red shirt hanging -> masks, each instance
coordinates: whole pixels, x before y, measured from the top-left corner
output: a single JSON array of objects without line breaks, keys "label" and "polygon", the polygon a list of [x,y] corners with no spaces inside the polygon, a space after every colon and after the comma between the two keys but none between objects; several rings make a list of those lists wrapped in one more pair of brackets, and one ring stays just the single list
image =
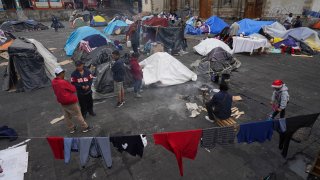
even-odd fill
[{"label": "red shirt hanging", "polygon": [[47,140],[49,144],[54,155],[55,159],[64,159],[64,138],[62,137],[47,137]]}]

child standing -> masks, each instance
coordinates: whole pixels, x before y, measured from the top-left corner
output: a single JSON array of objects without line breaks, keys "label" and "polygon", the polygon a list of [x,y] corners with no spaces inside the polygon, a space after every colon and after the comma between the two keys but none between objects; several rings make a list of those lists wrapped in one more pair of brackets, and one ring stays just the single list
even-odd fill
[{"label": "child standing", "polygon": [[285,116],[285,112],[287,105],[289,101],[289,95],[287,86],[284,84],[282,80],[275,80],[272,84],[272,86],[274,89],[271,100],[271,104],[274,112],[273,113],[271,117],[273,120],[280,112],[280,118],[284,118]]},{"label": "child standing", "polygon": [[140,93],[141,85],[142,85],[143,73],[138,61],[139,55],[138,53],[133,53],[130,60],[130,66],[131,72],[133,76],[134,82],[134,89],[135,97],[140,98],[142,97]]}]

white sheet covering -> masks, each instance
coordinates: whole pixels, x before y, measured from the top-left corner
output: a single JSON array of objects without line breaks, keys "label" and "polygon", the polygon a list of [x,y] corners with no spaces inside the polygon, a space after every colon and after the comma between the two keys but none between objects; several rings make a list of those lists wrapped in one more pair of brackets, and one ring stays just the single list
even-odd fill
[{"label": "white sheet covering", "polygon": [[55,74],[54,71],[59,65],[57,61],[57,59],[48,49],[44,47],[41,43],[34,39],[27,39],[36,46],[37,50],[42,56],[44,59],[45,66],[48,77],[51,79],[55,78]]},{"label": "white sheet covering", "polygon": [[2,150],[0,152],[0,157],[3,161],[2,170],[3,168],[3,176],[0,176],[0,180],[23,180],[24,178],[24,173],[26,173],[28,168],[28,152],[26,152],[26,145],[25,145],[14,148]]},{"label": "white sheet covering", "polygon": [[181,84],[191,80],[196,82],[197,78],[197,75],[181,63],[181,62],[165,52],[157,52],[141,62],[140,61],[140,65],[143,67],[143,71],[144,81],[146,85],[148,85],[160,82],[160,86],[168,86],[172,85]]},{"label": "white sheet covering", "polygon": [[231,54],[232,54],[232,51],[228,45],[221,41],[217,39],[212,38],[208,38],[202,41],[197,45],[193,48],[196,52],[203,56],[205,56],[213,49],[217,47],[219,47],[223,48],[223,49]]},{"label": "white sheet covering", "polygon": [[251,53],[256,49],[263,48],[267,47],[268,43],[269,42],[265,39],[255,39],[249,38],[237,37],[233,37],[233,53],[249,52]]}]

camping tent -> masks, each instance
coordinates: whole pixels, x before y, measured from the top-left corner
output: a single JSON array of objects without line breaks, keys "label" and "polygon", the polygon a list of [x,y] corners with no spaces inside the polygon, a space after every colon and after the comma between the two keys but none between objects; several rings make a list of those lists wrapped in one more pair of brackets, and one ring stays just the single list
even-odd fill
[{"label": "camping tent", "polygon": [[274,23],[274,21],[258,21],[250,19],[244,19],[236,23],[238,23],[240,27],[240,28],[238,32],[239,34],[241,33],[245,33],[245,35],[249,35],[254,33],[258,33],[262,27],[267,26],[265,25],[270,25]]},{"label": "camping tent", "polygon": [[12,34],[4,31],[0,29],[0,51],[7,51],[9,46],[13,43],[14,39],[16,39]]},{"label": "camping tent", "polygon": [[320,29],[320,20],[311,27],[314,29]]},{"label": "camping tent", "polygon": [[219,34],[225,27],[229,27],[227,26],[229,25],[220,18],[216,16],[211,16],[210,18],[205,21],[205,24],[209,26],[209,30],[211,34]]},{"label": "camping tent", "polygon": [[302,41],[306,43],[312,48],[319,51],[320,49],[320,40],[317,32],[307,27],[294,28],[289,30],[285,30],[283,26],[279,24],[274,24],[267,26],[263,27],[264,33],[268,34],[274,37],[279,37],[285,39],[291,36],[300,41]]},{"label": "camping tent", "polygon": [[40,30],[45,30],[49,29],[49,28],[41,23],[38,22],[33,20],[27,20],[23,21],[8,21],[4,22],[0,25],[0,29],[4,30],[2,31],[13,32],[29,31]]},{"label": "camping tent", "polygon": [[68,39],[67,38],[66,44],[64,48],[64,51],[65,49],[67,55],[70,56],[72,55],[74,51],[77,47],[80,41],[87,37],[91,35],[97,34],[107,39],[107,42],[111,42],[104,34],[97,30],[91,27],[85,26],[83,27],[81,27],[72,32]]},{"label": "camping tent", "polygon": [[129,25],[124,22],[125,21],[119,20],[115,20],[111,22],[104,28],[103,32],[108,35],[115,34],[120,34],[116,32],[117,30],[121,32],[119,33],[124,33],[126,28]]},{"label": "camping tent", "polygon": [[222,41],[219,40],[214,38],[208,38],[202,41],[197,45],[192,48],[198,53],[203,56],[205,56],[212,51],[212,49],[219,47],[223,48],[226,51],[231,54],[232,54],[232,51],[229,46]]},{"label": "camping tent", "polygon": [[210,27],[208,25],[204,24],[200,27],[195,27],[195,21],[196,21],[195,17],[191,17],[190,19],[186,21],[185,34],[195,35],[199,35],[205,33],[209,33]]},{"label": "camping tent", "polygon": [[143,26],[142,28],[144,33],[147,34],[146,36],[145,42],[150,41],[148,40],[160,42],[163,44],[165,51],[169,51],[170,48],[173,55],[177,53],[186,46],[185,42],[184,41],[184,35],[183,28],[181,27],[161,27],[147,26]]},{"label": "camping tent", "polygon": [[99,26],[106,26],[108,24],[106,20],[101,16],[97,15],[99,16],[94,16],[91,21],[90,24],[90,26],[96,27]]},{"label": "camping tent", "polygon": [[80,17],[76,18],[73,22],[72,26],[73,28],[77,28],[88,25],[84,22],[84,21],[82,17]]},{"label": "camping tent", "polygon": [[23,91],[29,91],[45,87],[50,85],[50,80],[51,74],[54,70],[57,64],[56,60],[52,54],[48,51],[46,52],[45,48],[38,41],[20,38],[15,40],[12,45],[8,49],[9,57],[9,62],[5,72],[4,79],[3,90],[9,90],[12,88],[16,88],[18,92]]},{"label": "camping tent", "polygon": [[141,62],[140,63],[143,67],[143,75],[145,84],[148,85],[157,83],[160,86],[168,86],[172,85],[181,84],[191,80],[196,82],[197,78],[197,75],[186,67],[181,62],[165,52],[157,52]]}]

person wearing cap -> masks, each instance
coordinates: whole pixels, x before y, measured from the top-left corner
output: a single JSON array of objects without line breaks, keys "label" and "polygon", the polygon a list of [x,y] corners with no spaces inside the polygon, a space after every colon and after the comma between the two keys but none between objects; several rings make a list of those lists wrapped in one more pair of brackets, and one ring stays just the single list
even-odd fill
[{"label": "person wearing cap", "polygon": [[232,97],[228,92],[228,85],[224,82],[223,81],[220,85],[220,92],[216,93],[209,102],[206,103],[206,107],[208,114],[208,116],[205,116],[205,119],[210,122],[214,122],[216,120],[223,120],[227,119],[231,117]]},{"label": "person wearing cap", "polygon": [[84,65],[82,61],[75,61],[76,69],[71,75],[71,82],[76,88],[82,115],[85,119],[86,118],[88,112],[91,116],[96,116],[96,115],[93,110],[93,102],[91,86],[93,81],[93,77],[91,73],[88,69],[84,68]]},{"label": "person wearing cap", "polygon": [[284,118],[285,116],[285,112],[287,105],[289,101],[289,95],[287,86],[284,84],[282,80],[275,80],[272,84],[272,86],[274,89],[271,99],[271,106],[272,104],[273,113],[271,116],[272,120],[273,119],[280,113],[280,118]]},{"label": "person wearing cap", "polygon": [[123,85],[125,73],[124,61],[120,58],[120,54],[119,51],[116,50],[112,52],[112,58],[113,58],[115,62],[112,66],[111,69],[113,74],[114,86],[114,91],[118,98],[118,101],[116,106],[119,107],[123,106],[124,102],[124,89]]},{"label": "person wearing cap", "polygon": [[78,104],[78,99],[76,95],[75,96],[76,91],[76,88],[69,82],[64,79],[65,77],[65,72],[61,67],[57,67],[55,70],[56,77],[52,81],[52,87],[56,96],[58,102],[60,103],[62,108],[64,112],[64,119],[71,134],[75,133],[76,129],[76,127],[70,119],[75,118],[81,126],[84,133],[89,131],[93,128],[87,124],[84,119],[81,113],[80,108]]}]

